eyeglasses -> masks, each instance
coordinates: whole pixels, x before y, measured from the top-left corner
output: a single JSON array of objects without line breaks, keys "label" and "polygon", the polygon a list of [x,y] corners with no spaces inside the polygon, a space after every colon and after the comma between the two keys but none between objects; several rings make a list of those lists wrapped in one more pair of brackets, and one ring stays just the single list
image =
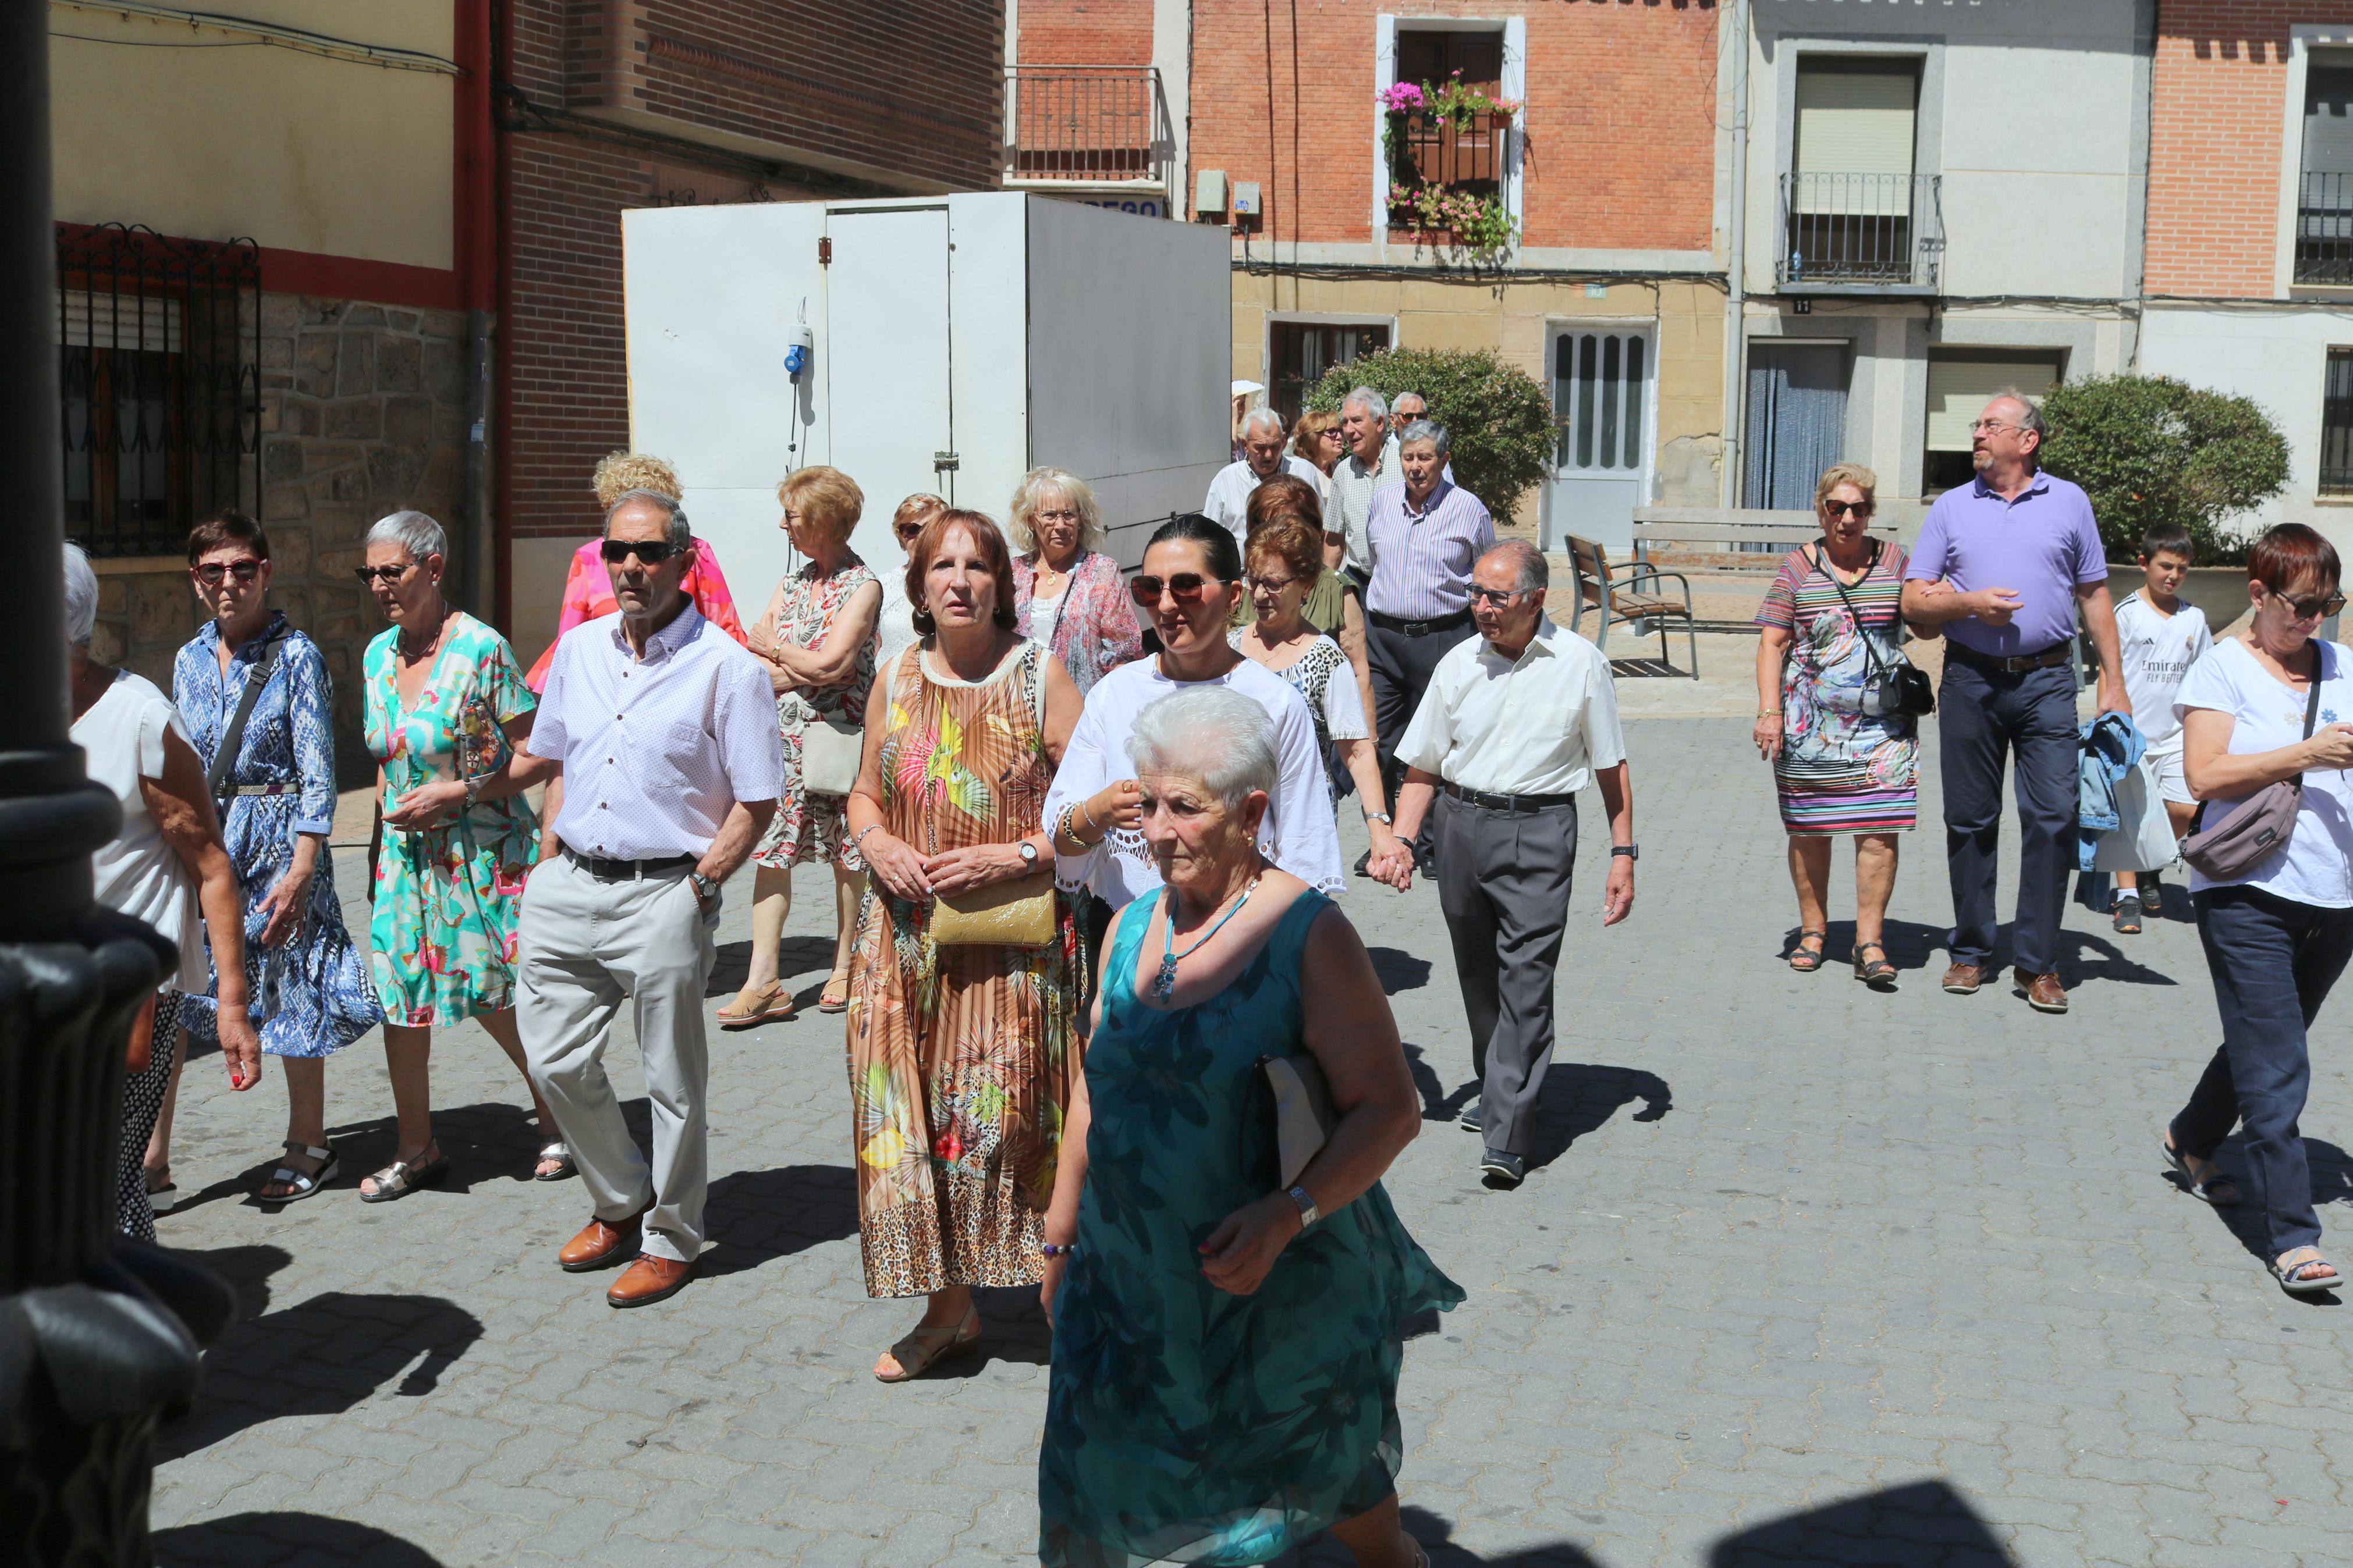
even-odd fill
[{"label": "eyeglasses", "polygon": [[254,558],[244,558],[227,563],[206,563],[193,568],[195,576],[207,586],[218,586],[227,576],[232,575],[240,584],[251,583],[258,576],[263,563]]},{"label": "eyeglasses", "polygon": [[2272,595],[2289,607],[2296,620],[2321,618],[2338,614],[2348,601],[2343,593],[2332,593],[2327,595],[2305,598],[2290,598],[2284,595]]},{"label": "eyeglasses", "polygon": [[1475,603],[1499,609],[1506,606],[1524,591],[1520,590],[1497,590],[1477,587],[1471,589],[1471,597]]},{"label": "eyeglasses", "polygon": [[607,538],[601,542],[601,556],[608,563],[618,564],[624,563],[634,553],[644,565],[659,565],[679,552],[670,540],[633,541]]},{"label": "eyeglasses", "polygon": [[1851,503],[1831,500],[1824,503],[1825,512],[1831,517],[1851,516],[1860,518],[1867,518],[1873,514],[1874,508],[1873,502],[1868,501]]},{"label": "eyeglasses", "polygon": [[354,569],[354,575],[365,585],[380,581],[387,585],[398,581],[418,563],[413,561],[403,564],[375,567],[362,566]]},{"label": "eyeglasses", "polygon": [[911,545],[920,535],[924,525],[919,521],[893,529],[894,534],[902,544]]},{"label": "eyeglasses", "polygon": [[1989,434],[2004,429],[2023,430],[2025,426],[2000,421],[1981,418],[1971,422],[1968,427],[1972,434],[1983,433]]},{"label": "eyeglasses", "polygon": [[1039,510],[1032,514],[1035,521],[1040,522],[1078,522],[1082,515],[1075,509]]},{"label": "eyeglasses", "polygon": [[1267,575],[1251,575],[1245,580],[1252,591],[1271,594],[1279,594],[1295,584],[1300,580],[1293,577],[1278,577]]},{"label": "eyeglasses", "polygon": [[1181,605],[1198,603],[1210,585],[1222,580],[1197,573],[1187,572],[1173,574],[1166,579],[1152,575],[1137,575],[1129,580],[1129,591],[1134,601],[1140,606],[1150,608],[1157,605],[1165,592]]}]

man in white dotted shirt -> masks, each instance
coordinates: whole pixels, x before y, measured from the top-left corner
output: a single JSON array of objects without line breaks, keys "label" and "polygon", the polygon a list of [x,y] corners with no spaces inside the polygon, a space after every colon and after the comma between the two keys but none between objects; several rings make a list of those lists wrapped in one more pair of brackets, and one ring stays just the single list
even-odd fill
[{"label": "man in white dotted shirt", "polygon": [[[708,1059],[703,1004],[723,882],[751,854],[782,793],[783,756],[770,680],[755,658],[703,618],[680,587],[695,553],[685,513],[671,498],[632,489],[607,512],[603,552],[620,613],[575,627],[558,645],[527,749],[561,767],[548,789],[541,859],[525,887],[520,925],[520,1028],[533,1079],[547,1100],[596,1207],[591,1222],[557,1255],[561,1268],[576,1272],[620,1262],[636,1241],[639,1255],[607,1294],[614,1308],[642,1306],[674,1295],[691,1279],[702,1237],[707,1173],[705,1101]],[[628,1131],[601,1060],[623,996],[631,996],[651,1111],[651,1166]]]}]

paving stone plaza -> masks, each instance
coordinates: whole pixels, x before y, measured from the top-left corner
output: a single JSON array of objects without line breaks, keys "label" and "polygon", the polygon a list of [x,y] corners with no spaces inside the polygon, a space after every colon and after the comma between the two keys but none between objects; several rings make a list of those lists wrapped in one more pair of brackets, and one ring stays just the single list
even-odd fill
[{"label": "paving stone plaza", "polygon": [[[1458,994],[1435,893],[1352,883],[1343,906],[1376,952],[1430,1119],[1387,1179],[1400,1214],[1470,1300],[1408,1348],[1403,1384],[1405,1518],[1440,1568],[1840,1563],[1948,1568],[2339,1564],[2352,1558],[2353,1363],[2338,1300],[2287,1298],[2229,1224],[2163,1175],[2156,1139],[2218,1038],[2213,1002],[2185,897],[2137,938],[2070,906],[2071,1014],[2042,1017],[1999,985],[1964,1000],[1936,990],[1948,905],[1937,830],[1908,838],[1889,930],[1901,992],[1871,994],[1837,963],[1803,977],[1776,961],[1795,924],[1768,778],[1739,718],[1649,717],[1678,697],[1659,680],[1627,703],[1641,860],[1632,920],[1600,929],[1601,817],[1590,798],[1538,1168],[1516,1193],[1486,1191],[1451,1114],[1472,1092]],[[283,1132],[283,1080],[234,1096],[212,1058],[190,1064],[174,1160],[183,1200],[160,1234],[237,1284],[247,1317],[212,1353],[197,1408],[162,1435],[153,1514],[161,1564],[988,1564],[1035,1562],[1034,1468],[1050,1337],[1032,1292],[983,1292],[987,1353],[912,1386],[878,1385],[868,1369],[919,1310],[862,1294],[839,1022],[807,1012],[796,1022],[712,1038],[711,1248],[700,1279],[670,1304],[622,1314],[602,1301],[608,1276],[559,1273],[553,1253],[587,1216],[580,1183],[531,1184],[529,1107],[511,1068],[475,1026],[435,1040],[437,1129],[454,1176],[394,1205],[362,1205],[355,1182],[392,1154],[390,1098],[374,1035],[329,1068],[329,1117],[346,1172],[332,1192],[275,1213],[247,1198]],[[2353,1224],[2353,1106],[2341,994],[2320,1018],[2306,1134],[2325,1225]],[[804,872],[786,964],[810,1005],[830,957],[830,901]],[[749,929],[737,879],[712,1004],[735,990]],[[645,1108],[626,1033],[610,1059],[640,1137]],[[1846,955],[1852,900],[1843,851],[1832,960]],[[1937,822],[1932,722],[1921,817]],[[358,851],[336,864],[346,899],[363,884]]]}]

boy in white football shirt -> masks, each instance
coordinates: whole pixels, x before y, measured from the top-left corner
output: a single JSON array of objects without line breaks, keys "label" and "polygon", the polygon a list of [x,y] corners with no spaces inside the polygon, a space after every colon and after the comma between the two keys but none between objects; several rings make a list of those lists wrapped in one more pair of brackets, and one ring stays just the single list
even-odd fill
[{"label": "boy in white football shirt", "polygon": [[[2178,841],[2188,831],[2196,808],[2183,776],[2181,724],[2172,706],[2188,668],[2211,647],[2211,630],[2200,609],[2180,599],[2178,593],[2193,561],[2193,541],[2180,525],[2159,523],[2145,533],[2138,558],[2145,584],[2115,606],[2124,676],[2134,722],[2147,741],[2147,754]],[[2140,931],[2143,907],[2154,915],[2162,911],[2162,891],[2154,868],[2143,874],[2117,871],[2114,929],[2127,935]]]}]

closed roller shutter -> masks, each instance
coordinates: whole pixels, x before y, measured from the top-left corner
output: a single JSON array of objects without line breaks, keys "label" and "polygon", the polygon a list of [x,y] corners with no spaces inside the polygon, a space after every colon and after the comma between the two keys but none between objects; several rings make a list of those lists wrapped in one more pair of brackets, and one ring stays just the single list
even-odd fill
[{"label": "closed roller shutter", "polygon": [[1861,68],[1843,63],[1800,66],[1797,81],[1795,169],[1800,211],[1829,213],[1881,211],[1889,196],[1889,176],[1910,176],[1914,171],[1917,78],[1910,68]]},{"label": "closed roller shutter", "polygon": [[2061,379],[2061,361],[2055,354],[1995,352],[1990,353],[1942,354],[1932,357],[1928,368],[1926,448],[1930,451],[1968,451],[1971,447],[1970,426],[1988,401],[2007,389],[2015,389],[2038,407],[2045,393]]}]

